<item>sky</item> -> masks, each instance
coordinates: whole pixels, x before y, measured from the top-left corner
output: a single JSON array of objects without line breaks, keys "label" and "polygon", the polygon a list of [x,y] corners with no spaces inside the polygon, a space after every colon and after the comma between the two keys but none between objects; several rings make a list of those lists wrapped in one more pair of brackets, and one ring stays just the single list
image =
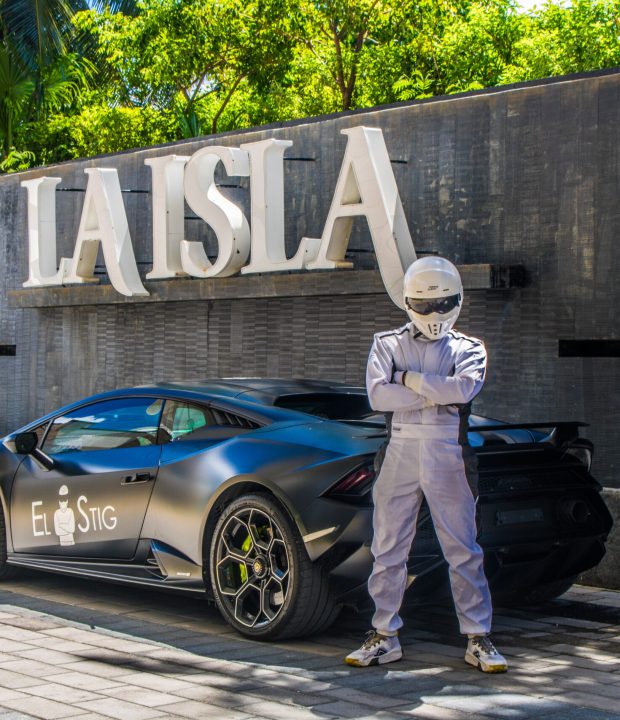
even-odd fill
[{"label": "sky", "polygon": [[541,7],[545,4],[546,0],[517,0],[517,4],[521,6],[525,11],[529,11],[536,6]]},{"label": "sky", "polygon": [[541,4],[540,0],[520,0],[517,4],[521,6],[525,11],[532,9],[535,5],[540,4]]}]

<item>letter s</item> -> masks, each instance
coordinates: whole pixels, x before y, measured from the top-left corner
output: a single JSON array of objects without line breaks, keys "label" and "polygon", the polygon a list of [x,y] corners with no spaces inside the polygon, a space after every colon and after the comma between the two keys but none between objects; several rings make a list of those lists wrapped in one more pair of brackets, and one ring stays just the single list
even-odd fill
[{"label": "letter s", "polygon": [[86,513],[82,508],[82,504],[88,501],[87,496],[81,495],[78,499],[77,503],[77,507],[78,511],[83,518],[85,522],[85,527],[81,523],[76,527],[82,532],[88,532],[90,528],[90,523],[88,517]]}]

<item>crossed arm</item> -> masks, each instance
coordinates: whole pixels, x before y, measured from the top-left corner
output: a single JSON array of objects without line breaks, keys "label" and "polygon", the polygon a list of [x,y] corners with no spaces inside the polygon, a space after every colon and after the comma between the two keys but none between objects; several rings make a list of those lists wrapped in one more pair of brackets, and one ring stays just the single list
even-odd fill
[{"label": "crossed arm", "polygon": [[447,376],[409,370],[405,371],[394,371],[394,361],[391,350],[376,336],[371,350],[367,367],[366,383],[371,407],[375,410],[387,412],[392,411],[418,410],[435,405],[465,404],[471,401],[480,391],[483,385],[486,366],[486,353],[482,343],[472,343],[470,348],[459,356],[455,362],[453,375]]}]

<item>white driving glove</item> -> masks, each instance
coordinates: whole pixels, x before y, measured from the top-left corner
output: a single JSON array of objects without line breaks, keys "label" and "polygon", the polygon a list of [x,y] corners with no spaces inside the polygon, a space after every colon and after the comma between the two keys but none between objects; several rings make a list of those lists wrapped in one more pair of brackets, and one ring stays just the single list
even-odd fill
[{"label": "white driving glove", "polygon": [[420,391],[422,384],[423,377],[421,373],[414,371],[407,370],[403,375],[402,381],[405,386],[417,393],[420,394]]},{"label": "white driving glove", "polygon": [[[407,371],[403,373],[401,380],[402,384],[418,394],[421,395],[420,390],[422,383],[422,374],[415,371]],[[437,404],[425,396],[421,396],[424,398],[424,404],[421,409],[433,407]]]}]

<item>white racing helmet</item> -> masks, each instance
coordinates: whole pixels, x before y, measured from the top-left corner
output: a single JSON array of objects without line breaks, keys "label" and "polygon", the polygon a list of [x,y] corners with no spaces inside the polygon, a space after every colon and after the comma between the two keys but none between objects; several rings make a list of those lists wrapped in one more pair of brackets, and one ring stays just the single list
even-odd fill
[{"label": "white racing helmet", "polygon": [[407,313],[417,328],[423,335],[432,340],[440,339],[450,331],[459,315],[463,300],[463,291],[462,282],[457,268],[445,258],[434,256],[428,256],[417,260],[406,271],[404,279],[404,301]]}]

